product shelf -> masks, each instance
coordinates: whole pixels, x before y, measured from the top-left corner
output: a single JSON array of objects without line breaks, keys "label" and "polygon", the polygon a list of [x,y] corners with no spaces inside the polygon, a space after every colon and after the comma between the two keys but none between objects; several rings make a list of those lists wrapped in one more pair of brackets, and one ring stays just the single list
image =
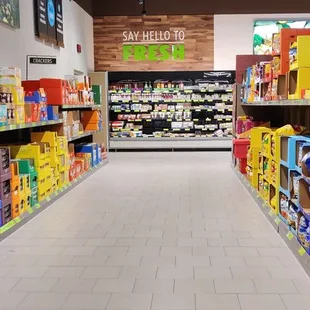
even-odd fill
[{"label": "product shelf", "polygon": [[264,106],[310,106],[310,99],[290,99],[288,100],[282,100],[262,101],[258,101],[246,103],[245,102],[241,103],[241,106],[251,106],[255,107]]},{"label": "product shelf", "polygon": [[58,124],[62,124],[64,120],[60,119],[58,120],[52,120],[37,122],[33,122],[21,124],[15,124],[3,126],[0,126],[0,132],[10,131],[14,130],[18,130],[36,127],[46,126],[51,125]]},{"label": "product shelf", "polygon": [[42,211],[48,207],[58,199],[65,195],[67,193],[90,176],[108,163],[108,160],[100,162],[97,166],[92,167],[86,172],[75,179],[63,187],[57,190],[52,194],[41,202],[36,204],[33,208],[28,209],[28,211],[19,216],[12,220],[8,223],[0,228],[0,240],[4,239],[15,231],[27,222],[37,214]]},{"label": "product shelf", "polygon": [[102,107],[102,105],[61,105],[62,110],[79,109],[90,109],[94,110],[97,109],[101,109]]},{"label": "product shelf", "polygon": [[85,137],[90,136],[96,133],[97,133],[102,131],[88,131],[86,132],[85,132],[81,134],[68,138],[68,142],[74,141]]}]

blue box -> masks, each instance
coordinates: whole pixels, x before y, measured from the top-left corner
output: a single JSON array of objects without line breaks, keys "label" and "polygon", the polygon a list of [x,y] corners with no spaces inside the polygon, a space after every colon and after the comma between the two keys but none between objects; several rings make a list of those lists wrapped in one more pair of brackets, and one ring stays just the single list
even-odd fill
[{"label": "blue box", "polygon": [[42,103],[40,102],[46,103],[47,101],[46,97],[42,97],[40,93],[41,92],[35,91],[34,91],[32,96],[25,96],[24,100],[25,102],[38,103]]},{"label": "blue box", "polygon": [[93,143],[89,144],[82,144],[75,146],[75,152],[78,153],[89,153],[91,154],[92,162],[92,167],[97,165],[98,163],[98,155],[97,144]]},{"label": "blue box", "polygon": [[0,104],[0,126],[6,126],[7,124],[7,108],[6,104]]},{"label": "blue box", "polygon": [[53,106],[49,105],[48,104],[47,109],[48,120],[59,120],[59,110],[57,106]]}]

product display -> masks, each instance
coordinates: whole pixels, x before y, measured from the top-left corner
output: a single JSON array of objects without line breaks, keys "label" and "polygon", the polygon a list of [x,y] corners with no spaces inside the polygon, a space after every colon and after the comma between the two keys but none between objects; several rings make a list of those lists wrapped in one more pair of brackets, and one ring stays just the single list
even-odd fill
[{"label": "product display", "polygon": [[[0,146],[1,161],[0,166],[0,235],[23,218],[27,214],[31,214],[43,204],[49,201],[82,177],[87,172],[91,171],[106,160],[106,152],[103,143],[92,143],[92,133],[102,131],[102,119],[100,109],[94,109],[95,104],[92,88],[96,91],[96,104],[101,105],[101,87],[91,86],[89,77],[69,77],[65,80],[55,79],[42,79],[38,81],[20,81],[20,70],[16,68],[0,68],[0,130],[2,146]],[[30,131],[20,131],[19,135],[5,136],[6,131],[11,130],[26,129]],[[77,144],[67,142],[79,140]],[[82,113],[78,108],[82,106]]]},{"label": "product display", "polygon": [[[234,72],[186,72],[170,73],[170,78],[165,79],[167,73],[160,72],[144,74],[135,72],[126,74],[129,78],[115,81],[118,76],[122,78],[124,74],[109,74],[110,138],[165,137],[217,137],[230,136],[232,131],[232,85],[234,81]],[[131,75],[142,79],[133,80],[129,79]]]},{"label": "product display", "polygon": [[[239,172],[246,176],[249,185],[263,207],[270,207],[270,216],[289,240],[297,240],[301,246],[298,251],[298,255],[310,254],[310,146],[310,140],[306,133],[310,127],[310,123],[307,117],[309,113],[310,65],[306,56],[310,51],[310,33],[295,34],[290,37],[290,42],[284,40],[286,32],[293,33],[293,30],[282,29],[280,34],[274,34],[273,61],[259,61],[244,72],[241,88],[241,101],[237,93],[235,102],[234,147],[234,163]],[[279,51],[279,40],[281,40],[280,49]],[[309,29],[303,29],[306,33]],[[246,168],[243,167],[246,160]]]}]

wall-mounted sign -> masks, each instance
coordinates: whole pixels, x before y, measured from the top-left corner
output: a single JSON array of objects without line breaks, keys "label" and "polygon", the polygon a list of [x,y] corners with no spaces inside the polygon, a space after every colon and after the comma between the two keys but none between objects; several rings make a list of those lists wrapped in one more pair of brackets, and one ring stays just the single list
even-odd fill
[{"label": "wall-mounted sign", "polygon": [[63,27],[63,13],[62,0],[34,0],[35,24],[35,34],[40,38],[48,41],[63,47],[64,46]]},{"label": "wall-mounted sign", "polygon": [[185,56],[185,50],[184,46],[185,32],[181,30],[168,31],[123,31],[123,60],[126,61],[134,60],[137,61],[157,61],[180,60],[184,60]]},{"label": "wall-mounted sign", "polygon": [[44,65],[51,64],[55,65],[57,62],[57,61],[56,57],[29,57],[29,63],[32,64],[40,64]]},{"label": "wall-mounted sign", "polygon": [[57,69],[59,70],[58,66],[57,58],[56,56],[44,55],[27,55],[26,58],[26,80],[34,80],[39,79],[46,76],[53,77],[57,77],[58,73]]}]

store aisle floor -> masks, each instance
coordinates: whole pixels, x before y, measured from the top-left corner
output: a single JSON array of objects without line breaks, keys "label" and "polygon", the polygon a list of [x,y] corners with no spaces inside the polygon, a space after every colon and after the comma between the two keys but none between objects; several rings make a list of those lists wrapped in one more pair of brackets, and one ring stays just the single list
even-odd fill
[{"label": "store aisle floor", "polygon": [[0,309],[55,309],[161,310],[286,310],[307,309],[309,305],[310,280],[286,245],[272,227],[235,176],[229,165],[230,153],[118,153],[109,155],[110,163],[16,232],[0,244]]}]

